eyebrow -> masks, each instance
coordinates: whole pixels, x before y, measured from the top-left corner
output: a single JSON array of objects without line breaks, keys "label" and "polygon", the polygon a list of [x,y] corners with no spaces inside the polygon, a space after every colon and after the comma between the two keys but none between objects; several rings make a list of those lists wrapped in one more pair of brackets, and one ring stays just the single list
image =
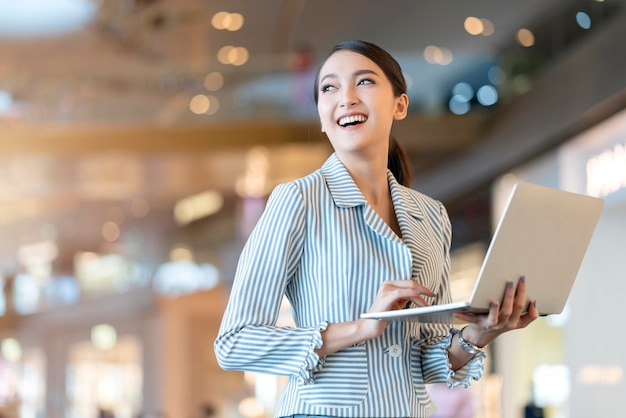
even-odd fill
[{"label": "eyebrow", "polygon": [[[372,74],[378,76],[379,76],[379,74],[372,70],[368,69],[360,69],[362,70],[358,70],[353,73],[353,76],[358,76],[368,74]],[[332,78],[336,78],[337,74],[333,73],[329,73],[321,78],[320,81],[320,85],[325,79]]]}]

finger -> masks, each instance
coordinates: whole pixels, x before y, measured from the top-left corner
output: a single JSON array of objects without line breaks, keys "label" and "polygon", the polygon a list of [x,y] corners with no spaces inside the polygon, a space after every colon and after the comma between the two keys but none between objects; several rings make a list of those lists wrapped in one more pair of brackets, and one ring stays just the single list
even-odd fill
[{"label": "finger", "polygon": [[526,279],[524,275],[519,279],[517,287],[513,307],[511,315],[511,319],[516,321],[522,314],[527,305],[526,296]]},{"label": "finger", "polygon": [[505,291],[499,311],[499,322],[508,322],[508,320],[511,315],[515,298],[515,287],[513,281],[508,281],[506,285]]},{"label": "finger", "polygon": [[459,312],[455,313],[455,317],[461,320],[469,323],[478,324],[485,328],[492,328],[497,325],[498,321],[499,311],[499,304],[496,302],[492,302],[489,310],[487,314],[467,313]]},{"label": "finger", "polygon": [[418,283],[413,280],[389,280],[382,283],[382,287],[388,289],[394,289],[398,288],[407,289],[414,289],[414,293],[432,297],[436,295],[428,288]]},{"label": "finger", "polygon": [[528,305],[527,313],[520,318],[519,323],[519,328],[524,328],[527,326],[536,319],[538,318],[539,314],[539,313],[536,307],[536,302],[537,301],[533,300]]}]

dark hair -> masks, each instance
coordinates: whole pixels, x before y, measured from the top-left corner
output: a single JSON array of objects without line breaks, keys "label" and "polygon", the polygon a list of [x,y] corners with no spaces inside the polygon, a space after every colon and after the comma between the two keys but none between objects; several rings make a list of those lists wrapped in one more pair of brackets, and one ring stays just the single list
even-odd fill
[{"label": "dark hair", "polygon": [[[398,97],[403,94],[406,94],[407,86],[400,65],[387,51],[376,45],[365,41],[355,40],[350,40],[337,43],[326,56],[322,62],[322,64],[331,56],[336,52],[345,50],[357,53],[366,57],[378,65],[392,85],[394,96]],[[399,183],[406,186],[410,186],[411,182],[411,174],[409,162],[406,153],[394,137],[390,134],[390,139],[388,158],[388,166]],[[321,64],[315,76],[314,91],[314,99],[316,104],[318,103],[319,93],[319,77],[321,68]]]}]

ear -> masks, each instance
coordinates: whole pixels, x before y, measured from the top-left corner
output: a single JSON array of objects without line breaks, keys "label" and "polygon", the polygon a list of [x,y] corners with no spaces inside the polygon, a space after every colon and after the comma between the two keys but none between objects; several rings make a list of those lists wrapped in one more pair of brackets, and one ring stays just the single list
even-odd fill
[{"label": "ear", "polygon": [[401,120],[405,118],[407,114],[408,110],[409,100],[408,95],[403,93],[400,97],[397,98],[396,109],[394,115],[394,120]]}]

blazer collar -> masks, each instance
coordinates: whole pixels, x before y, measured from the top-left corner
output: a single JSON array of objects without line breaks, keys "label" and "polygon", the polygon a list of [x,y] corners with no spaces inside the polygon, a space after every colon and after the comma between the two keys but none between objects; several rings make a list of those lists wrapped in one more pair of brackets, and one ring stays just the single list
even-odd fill
[{"label": "blazer collar", "polygon": [[[365,198],[347,170],[334,152],[322,166],[321,170],[334,201],[337,206],[346,208],[359,206],[367,203]],[[392,198],[396,212],[403,211],[415,218],[420,220],[424,218],[422,210],[413,195],[411,190],[399,184],[389,169],[388,169],[388,181],[390,188]]]},{"label": "blazer collar", "polygon": [[340,207],[346,208],[358,206],[366,204],[366,200],[342,162],[338,158],[334,152],[322,166],[321,170],[330,191],[332,197],[336,205]]}]

